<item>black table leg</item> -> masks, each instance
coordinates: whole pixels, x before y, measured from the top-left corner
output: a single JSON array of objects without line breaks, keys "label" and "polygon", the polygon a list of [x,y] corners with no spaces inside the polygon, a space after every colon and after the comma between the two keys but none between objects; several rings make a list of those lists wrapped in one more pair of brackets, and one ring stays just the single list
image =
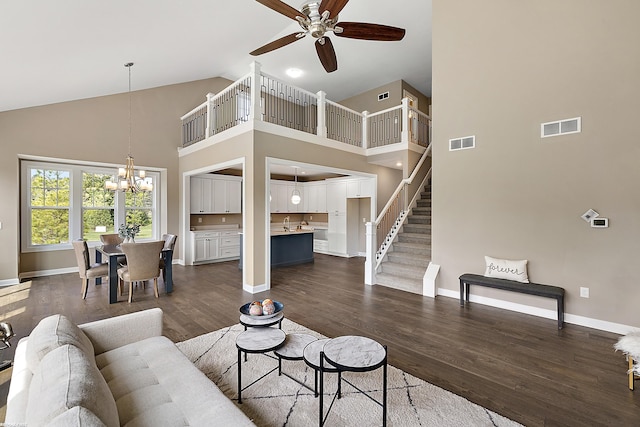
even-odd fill
[{"label": "black table leg", "polygon": [[117,302],[118,295],[117,294],[117,286],[118,280],[117,269],[118,263],[117,259],[118,257],[114,255],[112,256],[110,255],[108,260],[109,276],[109,303],[112,304]]},{"label": "black table leg", "polygon": [[242,403],[241,394],[242,387],[241,384],[241,368],[242,362],[241,351],[239,348],[238,351],[237,363],[238,367],[238,403],[240,404]]}]

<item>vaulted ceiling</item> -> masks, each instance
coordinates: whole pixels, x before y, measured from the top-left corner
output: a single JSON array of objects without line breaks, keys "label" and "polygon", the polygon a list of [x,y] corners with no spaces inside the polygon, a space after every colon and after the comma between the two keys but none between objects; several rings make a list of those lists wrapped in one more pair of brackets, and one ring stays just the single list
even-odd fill
[{"label": "vaulted ceiling", "polygon": [[[426,95],[431,95],[431,0],[350,0],[339,15],[339,21],[367,22],[406,28],[404,40],[393,42],[367,41],[331,36],[337,57],[338,70],[327,74],[318,59],[311,36],[258,57],[249,56],[250,52],[266,43],[300,30],[298,23],[253,0],[107,0],[31,0],[26,1],[3,1],[0,6],[0,111],[126,92],[128,87],[126,62],[135,62],[132,72],[132,89],[136,90],[220,76],[234,80],[249,72],[249,64],[254,60],[260,62],[265,73],[290,81],[284,72],[291,67],[301,69],[304,74],[294,81],[295,85],[313,92],[324,90],[329,98],[337,101],[390,82],[402,79]],[[283,0],[298,10],[304,1]]]}]

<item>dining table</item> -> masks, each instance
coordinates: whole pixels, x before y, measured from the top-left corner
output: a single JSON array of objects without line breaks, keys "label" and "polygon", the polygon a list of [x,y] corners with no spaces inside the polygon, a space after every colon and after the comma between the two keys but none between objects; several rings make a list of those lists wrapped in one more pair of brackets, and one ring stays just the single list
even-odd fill
[{"label": "dining table", "polygon": [[[95,258],[97,263],[102,262],[103,255],[108,258],[109,300],[110,305],[118,301],[117,289],[118,279],[117,269],[119,268],[118,258],[126,256],[119,245],[103,245],[101,246],[96,246]],[[173,289],[172,274],[172,265],[173,249],[163,249],[161,252],[165,267],[165,273],[164,280],[166,293],[171,293]],[[101,278],[96,278],[96,285],[101,285]]]}]

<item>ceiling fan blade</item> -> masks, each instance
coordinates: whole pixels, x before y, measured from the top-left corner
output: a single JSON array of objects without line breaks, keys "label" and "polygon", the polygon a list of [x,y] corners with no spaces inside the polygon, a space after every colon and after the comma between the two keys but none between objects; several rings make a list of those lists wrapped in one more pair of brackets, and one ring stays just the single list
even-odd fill
[{"label": "ceiling fan blade", "polygon": [[322,14],[325,10],[329,10],[330,14],[330,17],[334,17],[338,15],[348,2],[350,0],[323,0],[319,8],[319,13]]},{"label": "ceiling fan blade", "polygon": [[260,3],[269,8],[290,18],[296,21],[296,16],[305,17],[301,12],[297,10],[285,3],[279,0],[256,0]]},{"label": "ceiling fan blade", "polygon": [[331,40],[327,37],[323,37],[324,41],[323,45],[320,41],[323,39],[318,39],[315,43],[316,50],[321,63],[327,72],[330,73],[337,70],[337,60],[335,52]]},{"label": "ceiling fan blade", "polygon": [[[304,33],[291,33],[293,34],[288,35],[276,40],[269,43],[251,52],[250,51],[250,55],[257,56],[274,50],[287,45],[296,41],[304,37]],[[302,34],[303,36],[299,36],[299,34]]]},{"label": "ceiling fan blade", "polygon": [[353,22],[340,22],[335,25],[343,29],[341,33],[335,32],[336,37],[337,36],[356,39],[380,41],[399,41],[405,36],[405,29],[395,27],[377,24]]}]

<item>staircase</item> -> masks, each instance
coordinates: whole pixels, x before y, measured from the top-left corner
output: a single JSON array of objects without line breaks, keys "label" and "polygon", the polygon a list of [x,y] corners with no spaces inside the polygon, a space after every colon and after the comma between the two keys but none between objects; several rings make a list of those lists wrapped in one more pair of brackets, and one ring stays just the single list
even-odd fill
[{"label": "staircase", "polygon": [[415,293],[422,294],[423,282],[423,277],[431,258],[431,183],[424,186],[416,205],[408,215],[404,224],[388,251],[376,274],[376,284]]}]

